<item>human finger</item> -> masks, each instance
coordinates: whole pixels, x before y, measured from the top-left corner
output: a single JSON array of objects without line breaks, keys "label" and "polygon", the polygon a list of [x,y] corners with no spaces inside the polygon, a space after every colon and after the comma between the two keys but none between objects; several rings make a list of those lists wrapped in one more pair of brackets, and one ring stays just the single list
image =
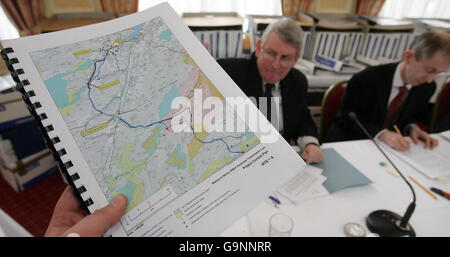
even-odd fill
[{"label": "human finger", "polygon": [[86,237],[102,236],[106,231],[118,222],[125,212],[126,206],[127,201],[125,195],[119,194],[112,200],[110,204],[96,211],[92,214],[86,217],[72,228],[66,231],[65,235],[73,234],[73,233]]},{"label": "human finger", "polygon": [[310,156],[309,151],[305,150],[304,152],[303,150],[302,157],[308,165],[309,164],[311,163],[311,154]]}]

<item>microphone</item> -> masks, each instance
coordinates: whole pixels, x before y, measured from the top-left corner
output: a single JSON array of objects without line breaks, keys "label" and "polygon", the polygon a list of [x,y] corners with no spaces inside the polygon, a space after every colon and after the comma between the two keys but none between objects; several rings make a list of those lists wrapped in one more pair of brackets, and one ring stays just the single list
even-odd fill
[{"label": "microphone", "polygon": [[370,213],[366,220],[367,226],[371,232],[379,234],[381,236],[391,237],[406,236],[415,237],[416,235],[414,230],[409,223],[409,219],[410,219],[414,211],[416,204],[416,198],[414,189],[408,181],[400,171],[380,147],[377,143],[360,122],[354,112],[348,113],[348,117],[357,124],[366,135],[376,146],[379,150],[386,158],[389,162],[397,171],[410,188],[412,192],[413,196],[413,201],[409,205],[403,217],[393,212],[386,210],[378,210]]}]

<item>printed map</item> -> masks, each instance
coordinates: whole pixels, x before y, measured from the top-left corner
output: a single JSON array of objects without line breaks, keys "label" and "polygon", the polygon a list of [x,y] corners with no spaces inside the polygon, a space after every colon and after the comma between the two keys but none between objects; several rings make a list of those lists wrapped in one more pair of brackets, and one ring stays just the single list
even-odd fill
[{"label": "printed map", "polygon": [[[193,101],[194,89],[201,89],[203,99],[213,96],[225,101],[223,96],[203,73],[160,17],[139,25],[113,34],[54,48],[32,52],[31,57],[47,88],[90,168],[106,197],[110,200],[118,193],[123,193],[128,197],[127,218],[130,226],[136,225],[137,217],[149,211],[155,211],[168,201],[185,193],[259,143],[259,139],[252,132],[208,132],[202,123],[188,121],[190,130],[182,132],[173,132],[171,123],[172,119],[182,113],[192,115],[192,109],[181,106],[173,110],[171,106],[173,98],[182,96]],[[203,115],[207,114],[209,110],[203,110]],[[197,132],[193,128],[200,128]]]}]

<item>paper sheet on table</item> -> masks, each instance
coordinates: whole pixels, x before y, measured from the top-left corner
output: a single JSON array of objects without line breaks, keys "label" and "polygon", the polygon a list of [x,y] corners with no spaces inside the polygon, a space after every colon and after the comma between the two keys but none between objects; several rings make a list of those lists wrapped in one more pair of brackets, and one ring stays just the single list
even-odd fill
[{"label": "paper sheet on table", "polygon": [[383,143],[382,146],[385,149],[393,153],[405,162],[429,178],[432,179],[449,176],[450,174],[450,160],[446,154],[440,149],[448,142],[442,142],[445,141],[440,139],[438,147],[432,150],[424,148],[424,144],[421,140],[417,145],[410,141],[410,149],[403,151],[398,151],[393,149],[389,147]]},{"label": "paper sheet on table", "polygon": [[439,133],[440,136],[449,141],[450,141],[450,130],[449,130]]},{"label": "paper sheet on table", "polygon": [[373,182],[369,179],[358,170],[346,160],[337,152],[331,148],[323,149],[324,154],[324,158],[322,162],[312,165],[316,167],[323,169],[323,174],[327,179],[323,184],[330,194],[343,189],[354,186],[366,185]]},{"label": "paper sheet on table", "polygon": [[321,175],[323,170],[319,168],[309,165],[307,165],[304,169],[282,186],[278,191],[282,195],[292,201],[298,204],[308,199],[320,196],[329,194],[327,190],[322,186],[323,183],[326,179],[326,177]]}]

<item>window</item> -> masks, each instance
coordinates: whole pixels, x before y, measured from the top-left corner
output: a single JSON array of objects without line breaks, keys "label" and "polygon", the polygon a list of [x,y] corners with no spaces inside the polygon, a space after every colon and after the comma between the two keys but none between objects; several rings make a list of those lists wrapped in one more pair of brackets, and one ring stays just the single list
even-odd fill
[{"label": "window", "polygon": [[0,4],[0,38],[1,40],[17,38],[19,37],[19,34],[17,30],[13,24],[10,21],[8,17],[4,11],[2,6]]},{"label": "window", "polygon": [[139,5],[138,10],[143,10],[159,3],[167,1],[178,14],[181,15],[186,12],[236,12],[243,16],[251,14],[256,15],[282,15],[281,0],[222,0],[220,1],[214,0],[147,0],[145,1],[139,1]]},{"label": "window", "polygon": [[383,17],[391,17],[400,19],[403,18],[435,18],[450,19],[450,1],[446,0],[386,0],[386,1],[379,15]]}]

